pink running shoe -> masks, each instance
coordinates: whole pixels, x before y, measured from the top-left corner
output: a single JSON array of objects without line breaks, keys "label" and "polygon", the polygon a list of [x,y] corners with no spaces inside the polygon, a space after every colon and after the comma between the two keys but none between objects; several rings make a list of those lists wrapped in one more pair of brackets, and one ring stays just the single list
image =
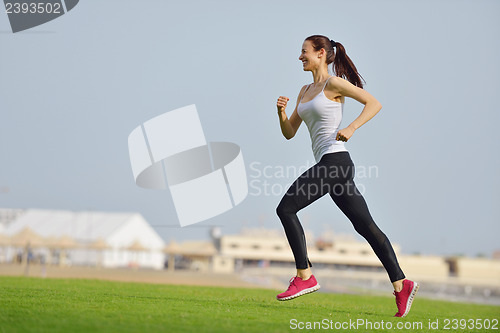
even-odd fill
[{"label": "pink running shoe", "polygon": [[290,281],[290,285],[286,291],[278,295],[277,296],[277,300],[282,301],[289,300],[306,294],[311,293],[320,289],[320,285],[318,284],[313,274],[309,279],[305,280],[297,276],[292,278]]},{"label": "pink running shoe", "polygon": [[392,293],[396,296],[396,302],[398,310],[394,317],[405,317],[409,312],[414,298],[419,288],[419,284],[410,280],[406,279],[403,282],[403,288],[400,292],[396,292]]}]

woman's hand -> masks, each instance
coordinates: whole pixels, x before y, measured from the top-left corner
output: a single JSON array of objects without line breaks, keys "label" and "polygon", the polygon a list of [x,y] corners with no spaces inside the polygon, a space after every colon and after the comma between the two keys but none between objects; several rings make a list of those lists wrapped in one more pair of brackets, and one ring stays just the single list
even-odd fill
[{"label": "woman's hand", "polygon": [[280,96],[277,101],[277,105],[278,113],[280,113],[284,111],[287,105],[287,103],[289,100],[289,98],[284,96]]},{"label": "woman's hand", "polygon": [[354,127],[350,126],[349,126],[346,128],[342,129],[337,132],[336,140],[341,141],[347,142],[352,135],[353,135],[355,130]]}]

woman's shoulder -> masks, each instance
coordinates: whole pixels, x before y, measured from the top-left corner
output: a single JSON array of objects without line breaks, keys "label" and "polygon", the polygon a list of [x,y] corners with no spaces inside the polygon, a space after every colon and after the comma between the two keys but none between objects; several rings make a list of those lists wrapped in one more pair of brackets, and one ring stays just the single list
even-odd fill
[{"label": "woman's shoulder", "polygon": [[303,85],[299,93],[299,97],[303,95],[309,86],[311,84],[306,84],[304,85]]},{"label": "woman's shoulder", "polygon": [[348,81],[340,77],[333,75],[328,79],[327,86],[336,86],[341,85]]},{"label": "woman's shoulder", "polygon": [[305,90],[306,88],[307,90],[307,86],[308,87],[312,84],[306,84],[302,86],[301,91]]},{"label": "woman's shoulder", "polygon": [[334,75],[329,78],[325,87],[325,90],[333,92],[337,92],[341,90],[347,86],[345,85],[352,85],[350,82],[340,77]]}]

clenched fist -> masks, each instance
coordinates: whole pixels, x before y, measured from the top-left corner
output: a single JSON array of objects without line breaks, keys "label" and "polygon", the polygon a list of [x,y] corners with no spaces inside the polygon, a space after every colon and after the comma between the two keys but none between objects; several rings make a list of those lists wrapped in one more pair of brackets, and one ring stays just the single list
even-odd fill
[{"label": "clenched fist", "polygon": [[337,132],[336,140],[341,141],[347,142],[353,134],[355,129],[350,126],[349,126],[346,128],[342,129]]},{"label": "clenched fist", "polygon": [[278,113],[280,113],[284,111],[287,105],[287,103],[289,100],[289,98],[284,96],[280,96],[277,101],[277,105]]}]

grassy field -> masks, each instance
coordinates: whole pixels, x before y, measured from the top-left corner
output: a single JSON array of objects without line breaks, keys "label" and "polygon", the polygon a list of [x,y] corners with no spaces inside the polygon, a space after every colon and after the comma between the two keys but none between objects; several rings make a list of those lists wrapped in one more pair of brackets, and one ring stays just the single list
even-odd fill
[{"label": "grassy field", "polygon": [[[453,332],[499,332],[500,307],[435,301],[417,297],[410,313],[406,318],[392,318],[396,311],[394,299],[390,297],[362,296],[320,293],[316,293],[285,302],[275,301],[277,291],[260,289],[226,288],[164,285],[72,279],[48,279],[17,277],[0,277],[0,332],[197,332],[273,332],[298,331],[306,331],[309,323],[319,322],[323,331],[382,332],[397,331],[397,325],[407,325],[398,330],[405,331],[434,332],[438,331]],[[496,329],[471,329],[466,326],[477,327],[470,320],[480,319],[482,324],[487,324],[484,319],[497,320]],[[438,329],[429,329],[429,320],[435,327],[437,321]],[[461,318],[468,321],[460,323]],[[463,330],[460,325],[466,323]],[[392,325],[392,329],[387,329],[388,325]]]}]

